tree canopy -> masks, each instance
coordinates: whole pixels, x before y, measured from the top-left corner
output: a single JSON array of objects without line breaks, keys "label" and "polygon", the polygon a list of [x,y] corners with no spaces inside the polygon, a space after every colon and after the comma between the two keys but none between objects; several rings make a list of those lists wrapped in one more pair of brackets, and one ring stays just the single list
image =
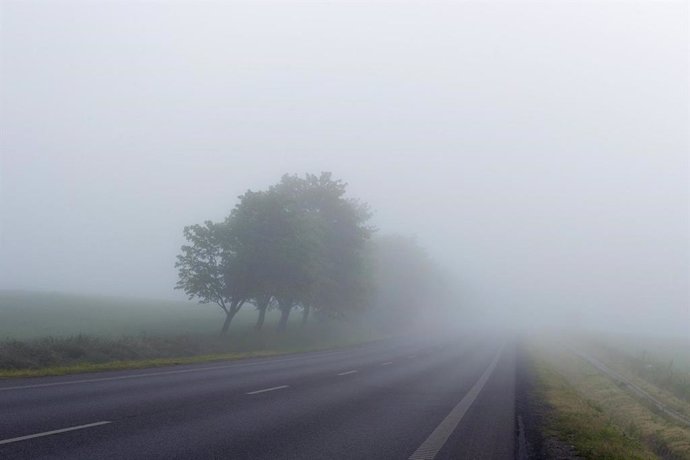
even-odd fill
[{"label": "tree canopy", "polygon": [[312,309],[323,315],[342,316],[365,307],[368,280],[366,269],[365,248],[374,229],[366,224],[371,215],[367,205],[346,197],[347,183],[332,178],[330,172],[317,175],[284,175],[280,182],[263,191],[248,191],[239,197],[238,203],[222,223],[209,222],[184,228],[184,234],[189,243],[183,246],[176,265],[179,271],[179,280],[176,287],[203,303],[215,302],[227,314],[222,333],[226,332],[233,317],[246,301],[251,301],[260,312],[256,328],[261,328],[266,309],[274,302],[282,314],[278,329],[285,329],[291,311],[299,305],[307,316]]},{"label": "tree canopy", "polygon": [[398,327],[439,310],[439,306],[450,303],[451,295],[446,277],[415,239],[395,235],[373,238],[375,230],[369,223],[372,213],[366,204],[347,196],[347,184],[329,174],[284,175],[279,182],[262,191],[248,191],[238,197],[238,202],[221,223],[208,222],[184,228],[184,235],[188,243],[182,247],[177,259],[179,278],[176,287],[200,302],[217,304],[226,316],[220,333],[226,333],[234,316],[248,302],[258,311],[256,329],[262,329],[268,309],[277,309],[280,314],[277,330],[284,330],[293,309],[301,309],[304,324],[312,312],[321,319],[348,318],[373,310],[373,318],[383,319],[389,326]]}]

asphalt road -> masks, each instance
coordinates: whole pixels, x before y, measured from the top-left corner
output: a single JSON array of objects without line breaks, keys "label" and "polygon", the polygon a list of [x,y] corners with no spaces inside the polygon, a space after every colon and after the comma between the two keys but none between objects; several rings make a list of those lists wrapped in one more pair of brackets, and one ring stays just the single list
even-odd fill
[{"label": "asphalt road", "polygon": [[311,459],[414,459],[515,458],[515,347],[490,337],[466,337],[457,339],[390,340],[347,349],[261,359],[35,379],[0,381],[0,459],[31,458],[135,459],[140,458]]}]

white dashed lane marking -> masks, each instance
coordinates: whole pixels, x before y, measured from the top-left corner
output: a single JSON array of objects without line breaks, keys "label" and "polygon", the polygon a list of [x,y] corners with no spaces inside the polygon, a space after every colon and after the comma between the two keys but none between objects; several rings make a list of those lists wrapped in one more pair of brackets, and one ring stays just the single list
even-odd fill
[{"label": "white dashed lane marking", "polygon": [[348,371],[336,374],[339,376],[342,376],[351,374],[359,372],[356,370],[351,370],[349,371]]},{"label": "white dashed lane marking", "polygon": [[268,392],[274,391],[282,389],[289,388],[289,386],[287,385],[281,385],[283,386],[279,386],[262,389],[249,392],[245,393],[248,395],[253,395]]},{"label": "white dashed lane marking", "polygon": [[113,423],[109,421],[101,421],[98,422],[82,425],[49,431],[34,434],[12,438],[3,440],[0,440],[0,445],[12,443],[31,439],[41,437],[53,435],[62,433],[84,429],[103,425]]}]

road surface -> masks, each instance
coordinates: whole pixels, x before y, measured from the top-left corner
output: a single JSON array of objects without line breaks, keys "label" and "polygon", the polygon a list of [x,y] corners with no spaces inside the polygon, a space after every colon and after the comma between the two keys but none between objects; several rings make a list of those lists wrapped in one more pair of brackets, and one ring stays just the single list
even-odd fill
[{"label": "road surface", "polygon": [[490,337],[466,337],[458,339],[390,340],[339,350],[250,360],[44,378],[0,381],[0,458],[166,459],[179,458],[273,459],[414,459],[515,458],[515,347]]}]

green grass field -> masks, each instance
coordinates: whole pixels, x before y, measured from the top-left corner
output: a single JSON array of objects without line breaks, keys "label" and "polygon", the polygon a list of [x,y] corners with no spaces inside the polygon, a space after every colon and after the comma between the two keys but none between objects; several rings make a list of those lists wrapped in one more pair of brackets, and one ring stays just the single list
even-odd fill
[{"label": "green grass field", "polygon": [[[541,356],[533,352],[535,362],[533,366],[538,382],[538,395],[547,405],[544,433],[545,437],[554,437],[577,451],[578,458],[595,459],[616,459],[625,460],[658,458],[641,440],[627,432],[614,422],[609,414],[605,414],[600,404],[587,398],[580,387],[572,385],[555,367]],[[589,378],[599,378],[595,373]]]},{"label": "green grass field", "polygon": [[312,320],[303,328],[300,323],[301,316],[297,310],[291,318],[287,331],[279,333],[274,330],[279,316],[277,312],[268,312],[263,329],[259,334],[253,329],[257,314],[251,305],[237,315],[227,337],[218,335],[224,316],[217,306],[186,302],[164,301],[11,291],[0,291],[0,377],[51,375],[99,370],[130,368],[272,355],[353,345],[382,337],[377,331],[364,325],[337,321],[321,323]]},{"label": "green grass field", "polygon": [[[220,329],[223,319],[223,314],[215,304],[200,304],[190,301],[175,301],[78,295],[59,293],[16,291],[0,291],[0,340],[71,336],[80,334],[106,337],[148,334],[153,335],[214,334]],[[235,317],[234,329],[243,329],[254,321],[256,315],[252,306],[248,306]],[[274,318],[267,319],[267,327],[271,327]]]}]

